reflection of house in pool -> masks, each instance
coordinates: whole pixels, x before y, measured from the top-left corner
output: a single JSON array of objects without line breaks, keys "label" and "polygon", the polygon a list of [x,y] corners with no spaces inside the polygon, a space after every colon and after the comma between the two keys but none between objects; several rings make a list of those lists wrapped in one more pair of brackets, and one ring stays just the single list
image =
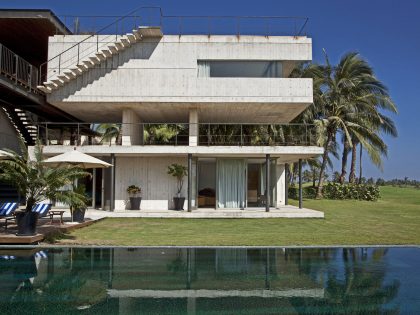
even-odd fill
[{"label": "reflection of house in pool", "polygon": [[169,313],[175,309],[192,311],[217,310],[222,310],[227,313],[246,311],[253,313],[261,312],[261,306],[275,308],[288,306],[287,299],[296,297],[317,299],[324,298],[324,291],[322,283],[317,283],[307,275],[299,272],[299,267],[294,260],[286,261],[285,251],[270,249],[143,249],[127,252],[114,252],[114,266],[111,285],[108,291],[109,298],[117,298],[121,313],[129,313],[135,310],[146,309],[152,304],[160,307],[159,313]]},{"label": "reflection of house in pool", "polygon": [[[48,250],[46,258],[37,257],[36,252],[26,250],[0,251],[0,314],[10,313],[10,309],[16,310],[16,314],[46,313],[51,314],[68,314],[87,309],[89,314],[130,314],[134,313],[155,314],[195,314],[208,313],[227,314],[330,313],[354,314],[355,308],[360,313],[384,313],[384,309],[398,312],[399,284],[395,280],[395,269],[401,272],[405,270],[387,255],[387,249],[375,248],[367,250],[352,248],[310,249],[222,248],[217,249],[171,248],[112,249],[106,248],[57,248]],[[410,275],[412,282],[416,288],[415,275]],[[410,307],[416,307],[416,302],[409,300]],[[406,287],[411,282],[404,279]]]}]

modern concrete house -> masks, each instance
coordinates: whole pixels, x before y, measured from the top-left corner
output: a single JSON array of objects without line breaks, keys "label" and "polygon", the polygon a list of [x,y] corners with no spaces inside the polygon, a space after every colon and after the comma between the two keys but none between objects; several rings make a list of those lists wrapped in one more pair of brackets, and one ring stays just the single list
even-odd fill
[{"label": "modern concrete house", "polygon": [[[95,170],[89,187],[93,194],[93,207],[111,210],[130,209],[126,187],[134,184],[142,188],[141,209],[172,209],[177,189],[176,180],[167,174],[168,166],[174,163],[185,165],[189,171],[182,189],[182,196],[186,197],[184,209],[191,211],[198,208],[225,209],[243,209],[261,207],[267,209],[280,208],[287,202],[285,164],[321,155],[324,149],[316,145],[312,126],[290,123],[313,102],[312,79],[288,77],[295,66],[312,59],[312,39],[305,36],[265,36],[241,34],[223,35],[204,34],[200,35],[166,35],[164,26],[140,26],[126,34],[80,35],[56,35],[49,38],[49,62],[40,68],[42,83],[38,88],[45,93],[50,104],[78,119],[81,123],[63,124],[45,122],[39,125],[39,134],[45,141],[44,153],[49,157],[74,148],[112,163],[114,167],[107,170]],[[115,133],[105,139],[101,133],[105,128]]]}]

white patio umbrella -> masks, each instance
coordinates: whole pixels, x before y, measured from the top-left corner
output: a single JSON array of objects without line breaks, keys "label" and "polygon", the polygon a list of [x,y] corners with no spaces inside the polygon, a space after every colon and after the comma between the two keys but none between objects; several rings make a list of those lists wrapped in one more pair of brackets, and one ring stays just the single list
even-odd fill
[{"label": "white patio umbrella", "polygon": [[1,150],[0,151],[0,160],[9,159],[12,155],[9,153],[5,151]]},{"label": "white patio umbrella", "polygon": [[77,166],[81,168],[87,169],[92,168],[107,168],[113,165],[106,162],[74,149],[75,150],[69,151],[64,153],[47,159],[42,162],[52,166],[68,165],[72,165]]}]

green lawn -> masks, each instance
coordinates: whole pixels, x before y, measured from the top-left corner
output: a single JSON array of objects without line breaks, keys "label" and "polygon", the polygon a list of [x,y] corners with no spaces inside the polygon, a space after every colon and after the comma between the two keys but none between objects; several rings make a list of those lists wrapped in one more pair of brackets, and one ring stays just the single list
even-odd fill
[{"label": "green lawn", "polygon": [[[393,244],[420,244],[420,190],[411,188],[382,187],[381,192],[382,198],[377,202],[314,200],[304,200],[304,207],[324,211],[325,219],[163,219],[125,218],[106,219],[90,226],[75,231],[56,242],[70,244],[121,245],[252,245],[260,246],[307,245]],[[291,202],[296,205],[296,200]]]}]

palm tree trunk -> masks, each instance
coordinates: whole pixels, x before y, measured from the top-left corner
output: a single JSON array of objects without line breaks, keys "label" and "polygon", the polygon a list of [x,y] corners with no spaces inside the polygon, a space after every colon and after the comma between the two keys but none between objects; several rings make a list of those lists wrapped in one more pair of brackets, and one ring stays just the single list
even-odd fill
[{"label": "palm tree trunk", "polygon": [[316,172],[314,168],[312,166],[312,187],[315,188],[316,186]]},{"label": "palm tree trunk", "polygon": [[360,144],[359,161],[359,184],[363,183],[362,182],[362,156],[363,148],[361,142]]},{"label": "palm tree trunk", "polygon": [[355,170],[356,166],[357,154],[357,146],[354,142],[352,148],[352,155],[350,171],[349,178],[349,183],[355,183],[356,177]]},{"label": "palm tree trunk", "polygon": [[348,156],[350,149],[350,147],[348,141],[346,140],[344,144],[342,159],[342,165],[341,174],[339,180],[339,181],[342,185],[345,181],[345,178],[347,173],[346,170],[347,166]]},{"label": "palm tree trunk", "polygon": [[324,146],[324,150],[321,167],[320,168],[319,178],[317,190],[316,194],[316,198],[318,199],[322,198],[322,192],[324,180],[324,176],[327,164],[329,151],[330,143],[332,141],[334,132],[330,131],[326,131],[328,132],[326,144]]}]

